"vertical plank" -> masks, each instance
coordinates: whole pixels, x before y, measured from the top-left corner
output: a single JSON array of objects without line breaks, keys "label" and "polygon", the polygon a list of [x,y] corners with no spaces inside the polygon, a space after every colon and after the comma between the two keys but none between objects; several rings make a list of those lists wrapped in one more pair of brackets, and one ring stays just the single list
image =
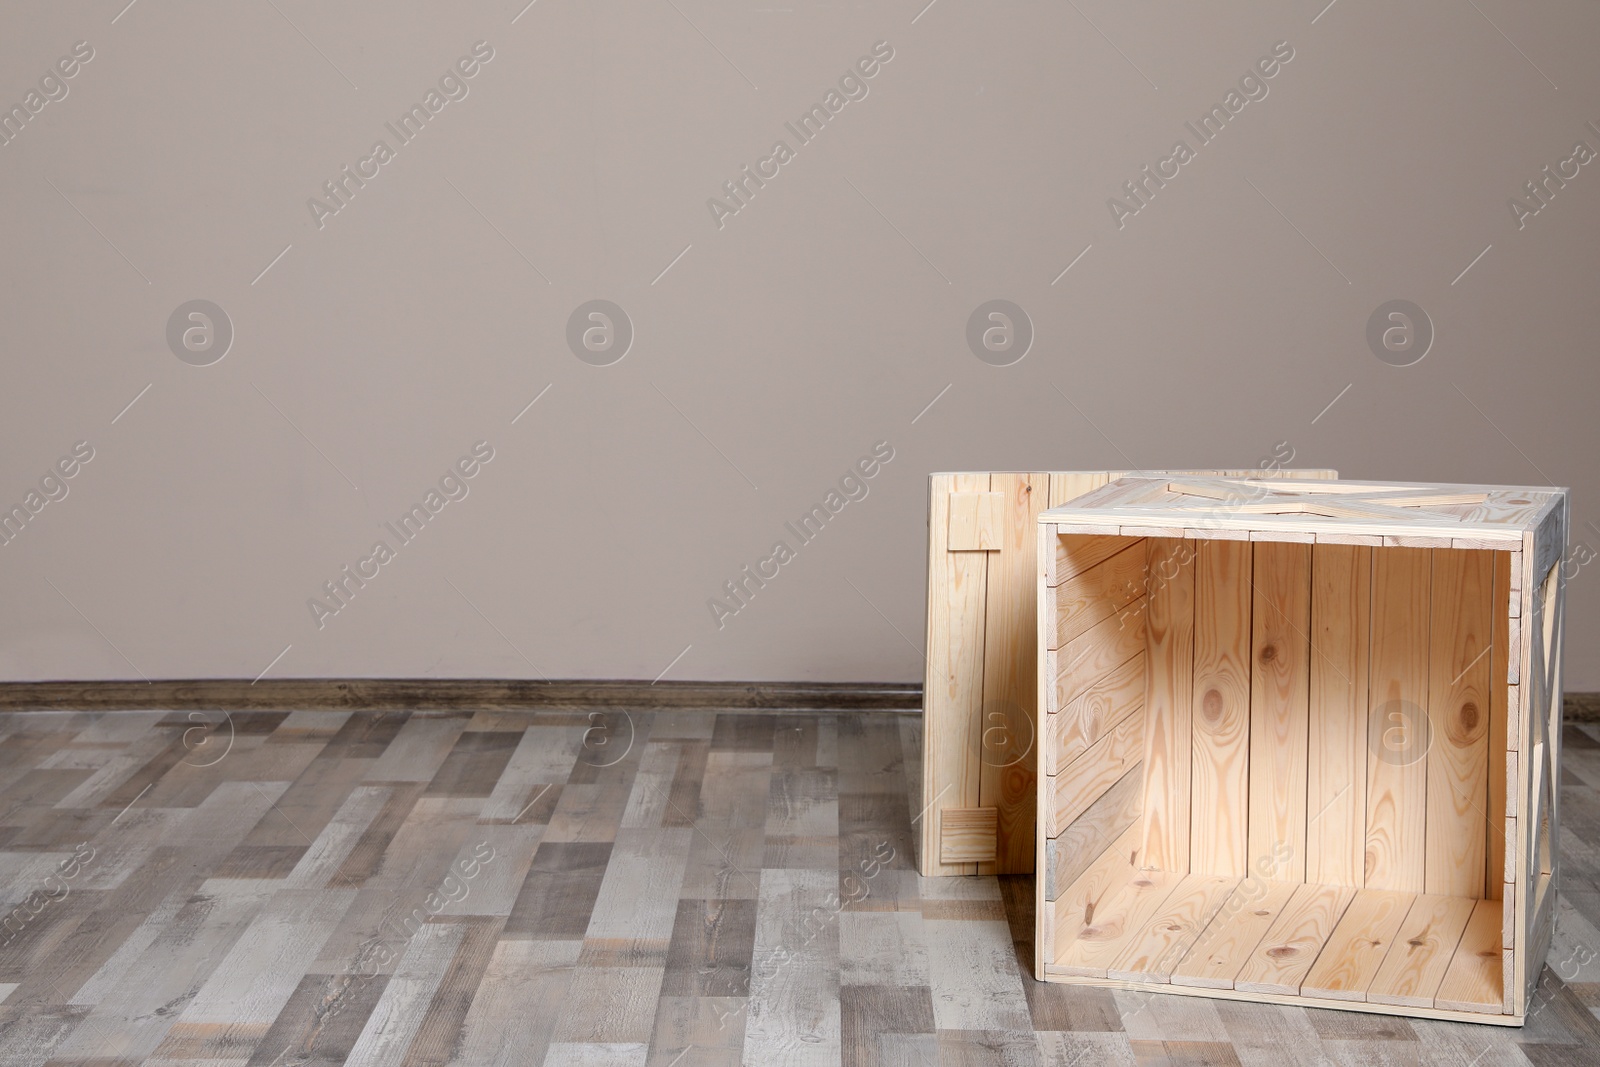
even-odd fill
[{"label": "vertical plank", "polygon": [[[1059,720],[1044,633],[1044,620],[1055,611],[1052,593],[1055,574],[1055,549],[1061,540],[1054,525],[1037,524],[1036,532],[1036,630],[1034,638],[1037,701],[1039,718],[1036,733],[1039,747],[1035,791],[1035,811],[1044,811],[1050,789],[1050,774],[1056,770],[1057,731],[1049,725]],[[1036,830],[1034,860],[1036,876],[1034,881],[1033,974],[1035,981],[1044,982],[1046,964],[1053,955],[1053,906],[1042,891],[1046,870],[1046,835]]]},{"label": "vertical plank", "polygon": [[1512,557],[1512,596],[1518,600],[1519,614],[1510,621],[1511,639],[1508,649],[1508,680],[1516,683],[1517,705],[1508,704],[1508,721],[1516,720],[1516,780],[1511,782],[1508,756],[1508,813],[1517,815],[1517,840],[1508,840],[1515,892],[1514,900],[1512,1013],[1526,1015],[1542,961],[1531,962],[1529,929],[1536,915],[1537,872],[1530,866],[1528,842],[1536,840],[1539,815],[1530,798],[1538,795],[1535,777],[1543,761],[1543,747],[1535,740],[1541,736],[1537,720],[1541,704],[1542,664],[1538,661],[1543,605],[1533,567],[1535,548],[1533,533],[1524,533],[1521,551]]},{"label": "vertical plank", "polygon": [[1491,674],[1493,555],[1487,551],[1440,549],[1432,551],[1429,689],[1428,704],[1433,736],[1427,759],[1424,889],[1426,893],[1475,898],[1483,897],[1486,869],[1488,786],[1488,692]]},{"label": "vertical plank", "polygon": [[1309,543],[1261,542],[1255,545],[1253,564],[1252,647],[1248,850],[1255,873],[1273,879],[1303,882],[1306,870],[1306,761],[1309,708],[1311,553]]},{"label": "vertical plank", "polygon": [[1076,498],[1103,486],[1111,480],[1109,472],[1056,472],[1049,475],[1049,507],[1056,507],[1064,505]]},{"label": "vertical plank", "polygon": [[1372,622],[1366,844],[1366,886],[1421,893],[1424,882],[1424,841],[1426,810],[1427,685],[1430,566],[1427,549],[1387,547],[1373,555]]},{"label": "vertical plank", "polygon": [[1492,598],[1492,650],[1490,654],[1488,757],[1488,805],[1486,810],[1487,848],[1484,896],[1489,899],[1501,899],[1503,894],[1506,838],[1504,817],[1506,813],[1508,733],[1508,689],[1505,670],[1507,652],[1510,593],[1510,553],[1496,551],[1493,555],[1494,583]]},{"label": "vertical plank", "polygon": [[979,864],[978,873],[1026,874],[1034,871],[1035,795],[1037,755],[1033,742],[1037,710],[1035,627],[1036,623],[1036,530],[1038,513],[1046,509],[1048,490],[1042,475],[1015,473],[990,475],[990,490],[1003,496],[1003,542],[999,551],[988,553],[984,631],[983,706],[978,806],[998,809],[997,846],[993,865]]},{"label": "vertical plank", "polygon": [[947,535],[950,493],[987,491],[989,478],[985,475],[952,474],[930,477],[929,578],[927,637],[927,669],[924,692],[924,806],[928,809],[922,821],[920,860],[923,876],[975,874],[976,864],[944,864],[938,861],[943,807],[970,808],[979,806],[984,610],[987,566],[986,553],[948,551]]},{"label": "vertical plank", "polygon": [[1368,654],[1369,650],[1372,548],[1318,543],[1312,550],[1310,704],[1307,761],[1307,881],[1358,887],[1364,886],[1368,724]]},{"label": "vertical plank", "polygon": [[1143,861],[1147,866],[1171,873],[1188,873],[1189,858],[1194,629],[1194,567],[1193,542],[1170,538],[1148,538],[1147,663]]},{"label": "vertical plank", "polygon": [[1189,869],[1196,873],[1242,877],[1248,872],[1247,845],[1251,640],[1251,541],[1199,541],[1195,573],[1191,850]]}]

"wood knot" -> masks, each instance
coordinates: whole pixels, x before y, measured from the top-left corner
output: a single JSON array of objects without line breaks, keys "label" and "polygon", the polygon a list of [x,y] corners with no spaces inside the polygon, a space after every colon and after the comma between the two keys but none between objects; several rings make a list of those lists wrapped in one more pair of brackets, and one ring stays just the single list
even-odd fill
[{"label": "wood knot", "polygon": [[1461,706],[1459,713],[1459,724],[1463,732],[1470,735],[1478,725],[1480,718],[1479,710],[1475,702],[1469,701]]},{"label": "wood knot", "polygon": [[1296,946],[1277,946],[1267,951],[1267,954],[1270,958],[1279,960],[1292,958],[1298,955],[1300,951]]},{"label": "wood knot", "polygon": [[1274,645],[1268,644],[1261,649],[1260,657],[1263,662],[1271,662],[1277,657],[1277,651]]},{"label": "wood knot", "polygon": [[1221,721],[1223,714],[1223,701],[1220,692],[1215,688],[1210,688],[1205,692],[1202,702],[1202,713],[1206,721],[1214,725]]}]

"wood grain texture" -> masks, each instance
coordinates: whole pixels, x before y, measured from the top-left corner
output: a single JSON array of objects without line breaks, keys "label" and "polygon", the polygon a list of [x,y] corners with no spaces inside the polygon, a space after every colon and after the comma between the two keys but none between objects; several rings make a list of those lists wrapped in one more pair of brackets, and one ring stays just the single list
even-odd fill
[{"label": "wood grain texture", "polygon": [[[1139,820],[1143,780],[1143,763],[1133,766],[1077,819],[1056,837],[1046,842],[1046,862],[1045,899],[1054,900],[1069,886],[1116,840],[1130,828],[1140,829]],[[1143,843],[1135,845],[1134,852],[1141,852]]]},{"label": "wood grain texture", "polygon": [[1116,615],[1102,621],[1058,650],[1047,653],[1048,673],[1054,679],[1056,707],[1066,708],[1114,670],[1146,648],[1146,598],[1139,598]]},{"label": "wood grain texture", "polygon": [[1306,871],[1307,773],[1305,757],[1309,726],[1311,549],[1305,545],[1262,542],[1253,547],[1252,667],[1250,696],[1249,853],[1255,874],[1272,879],[1303,880]]},{"label": "wood grain texture", "polygon": [[1130,659],[1093,683],[1068,705],[1051,715],[1045,727],[1048,739],[1053,737],[1053,743],[1046,743],[1043,755],[1047,775],[1059,774],[1062,767],[1074,760],[1128,716],[1143,711],[1147,656],[1141,649]]},{"label": "wood grain texture", "polygon": [[1310,701],[1307,759],[1306,878],[1311,882],[1361,887],[1365,883],[1369,662],[1372,550],[1366,547],[1318,544],[1312,550]]},{"label": "wood grain texture", "polygon": [[949,495],[947,541],[948,551],[1000,551],[1005,545],[1007,495],[1002,491],[956,491]]},{"label": "wood grain texture", "polygon": [[1436,1006],[1450,1009],[1493,1013],[1501,1010],[1503,988],[1501,934],[1501,906],[1494,900],[1479,900],[1474,907],[1435,997]]},{"label": "wood grain texture", "polygon": [[1090,921],[1058,930],[1052,964],[1059,974],[1105,977],[1109,967],[1119,959],[1133,942],[1141,938],[1149,924],[1185,877],[1181,874],[1152,869],[1136,870],[1120,887],[1099,902]]},{"label": "wood grain texture", "polygon": [[1194,695],[1195,601],[1194,543],[1178,539],[1150,538],[1147,543],[1147,676],[1145,701],[1143,826],[1142,861],[1146,866],[1177,874],[1188,873],[1190,865],[1191,815],[1192,702]]},{"label": "wood grain texture", "polygon": [[1252,544],[1247,542],[1217,540],[1198,544],[1195,568],[1191,845],[1190,870],[1197,873],[1241,877],[1247,873],[1251,660]]},{"label": "wood grain texture", "polygon": [[1296,893],[1311,888],[1297,883],[1246,878],[1235,889],[1182,960],[1172,969],[1171,982],[1177,985],[1217,989],[1233,987],[1235,978],[1263,937],[1289,905]]},{"label": "wood grain texture", "polygon": [[1189,874],[1179,882],[1156,915],[1147,922],[1139,935],[1130,939],[1119,956],[1108,968],[1108,977],[1133,981],[1168,982],[1173,968],[1183,959],[1238,886],[1240,878],[1229,876]]},{"label": "wood grain texture", "polygon": [[1042,476],[1023,474],[992,474],[988,496],[1000,498],[1002,542],[988,555],[984,628],[982,751],[978,806],[995,808],[998,817],[993,867],[979,866],[979,873],[1031,873],[1034,862],[1036,807],[1036,765],[1035,727],[1038,719],[1036,673],[1037,517],[1048,505],[1048,481]]},{"label": "wood grain texture", "polygon": [[1425,756],[1430,738],[1428,718],[1429,632],[1431,561],[1427,549],[1397,548],[1375,553],[1373,567],[1369,740],[1368,771],[1366,886],[1420,893],[1424,885],[1427,766]]},{"label": "wood grain texture", "polygon": [[[1056,648],[1082,633],[1095,623],[1114,614],[1146,592],[1147,560],[1142,541],[1117,538],[1120,550],[1110,557],[1056,584],[1053,592],[1056,608],[1048,617],[1047,647]],[[1069,564],[1076,563],[1078,558],[1074,555],[1068,557]],[[1095,542],[1114,540],[1109,538],[1094,538]]]},{"label": "wood grain texture", "polygon": [[978,863],[993,864],[996,856],[998,835],[999,813],[995,807],[959,808],[942,808],[939,848],[940,862],[946,864]]},{"label": "wood grain texture", "polygon": [[1061,774],[1051,779],[1051,803],[1046,809],[1045,832],[1053,838],[1078,818],[1144,756],[1145,716],[1128,714],[1116,727],[1063,769]]},{"label": "wood grain texture", "polygon": [[1304,979],[1319,956],[1357,891],[1352,887],[1308,884],[1300,889],[1251,953],[1235,979],[1235,988],[1245,991],[1290,995],[1299,993]]},{"label": "wood grain texture", "polygon": [[921,824],[920,867],[925,876],[976,874],[976,864],[945,864],[938,861],[943,807],[972,808],[979,805],[981,765],[972,755],[981,751],[984,650],[983,624],[986,592],[987,554],[951,551],[947,540],[951,493],[988,491],[988,475],[933,475],[930,484],[930,526],[927,635],[927,669],[924,686],[924,717],[938,728],[924,733],[923,774],[925,789],[934,791],[923,803],[930,809]]},{"label": "wood grain texture", "polygon": [[1414,894],[1389,890],[1363,889],[1357,892],[1302,984],[1301,991],[1305,995],[1337,1000],[1364,1001],[1367,990],[1391,948],[1395,938],[1415,898]]},{"label": "wood grain texture", "polygon": [[1367,1001],[1418,1007],[1431,1006],[1475,905],[1471,899],[1442,896],[1418,895],[1396,935],[1389,952],[1367,991]]},{"label": "wood grain texture", "polygon": [[1489,693],[1491,670],[1493,553],[1450,549],[1432,552],[1428,709],[1433,737],[1427,756],[1424,890],[1431,894],[1478,898],[1483,895],[1487,841]]},{"label": "wood grain texture", "polygon": [[1510,591],[1510,554],[1496,553],[1493,560],[1494,582],[1492,597],[1492,645],[1488,683],[1489,728],[1487,741],[1488,787],[1488,803],[1486,811],[1486,861],[1484,898],[1501,899],[1505,881],[1506,851],[1507,840],[1504,821],[1507,805],[1507,757],[1512,729],[1508,719],[1509,688],[1506,682],[1505,667],[1508,639],[1509,606],[1514,603]]}]

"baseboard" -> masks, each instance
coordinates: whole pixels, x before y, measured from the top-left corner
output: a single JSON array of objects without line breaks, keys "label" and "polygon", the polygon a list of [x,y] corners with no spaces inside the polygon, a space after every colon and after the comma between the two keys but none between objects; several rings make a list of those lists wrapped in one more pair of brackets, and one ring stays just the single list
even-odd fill
[{"label": "baseboard", "polygon": [[100,681],[55,681],[0,684],[0,710],[43,709],[78,710],[503,708],[604,707],[709,708],[760,711],[805,710],[842,710],[916,711],[921,709],[921,686],[914,683],[753,682],[605,680],[381,679],[266,679],[259,681],[216,679],[212,680]]},{"label": "baseboard", "polygon": [[[605,680],[379,679],[266,679],[256,682],[232,679],[207,680],[109,681],[65,681],[0,683],[0,710],[44,709],[65,710],[224,709],[233,710],[302,708],[313,709],[659,707],[736,709],[753,711],[830,710],[921,711],[922,686],[912,683],[753,682]],[[1563,713],[1568,722],[1600,722],[1600,693],[1566,693]]]}]

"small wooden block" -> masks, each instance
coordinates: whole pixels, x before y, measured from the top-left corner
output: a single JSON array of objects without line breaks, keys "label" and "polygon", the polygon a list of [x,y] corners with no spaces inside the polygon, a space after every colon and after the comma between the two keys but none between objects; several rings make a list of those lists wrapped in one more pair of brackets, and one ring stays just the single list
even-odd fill
[{"label": "small wooden block", "polygon": [[1005,493],[950,493],[950,520],[948,549],[952,552],[998,552],[1005,543]]},{"label": "small wooden block", "polygon": [[994,807],[946,808],[941,811],[940,863],[994,862],[998,837],[998,809]]},{"label": "small wooden block", "polygon": [[949,497],[949,514],[947,550],[952,551],[998,551],[1003,547],[1005,524],[1005,494],[1001,492],[952,492]]}]

